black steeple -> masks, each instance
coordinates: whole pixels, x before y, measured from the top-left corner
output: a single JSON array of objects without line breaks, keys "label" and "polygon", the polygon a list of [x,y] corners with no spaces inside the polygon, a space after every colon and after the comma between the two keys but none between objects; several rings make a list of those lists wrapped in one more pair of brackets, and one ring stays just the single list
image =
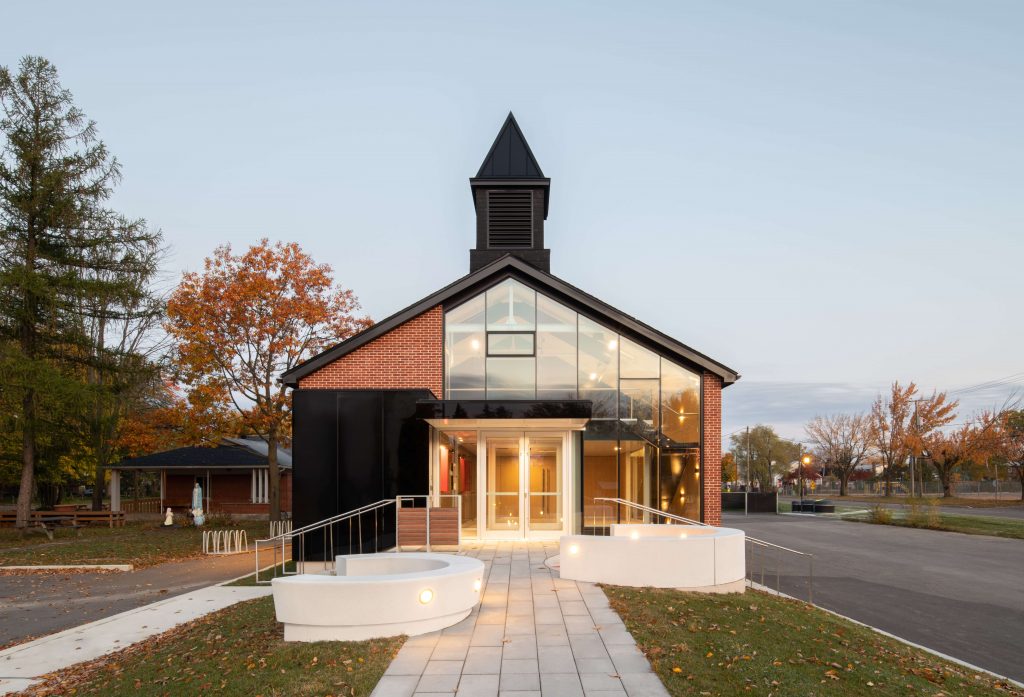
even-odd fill
[{"label": "black steeple", "polygon": [[544,248],[544,221],[547,217],[550,180],[545,177],[512,113],[510,112],[475,177],[470,180],[477,216],[477,246],[471,252],[471,273],[506,254],[512,254],[546,272],[550,271],[550,250]]}]

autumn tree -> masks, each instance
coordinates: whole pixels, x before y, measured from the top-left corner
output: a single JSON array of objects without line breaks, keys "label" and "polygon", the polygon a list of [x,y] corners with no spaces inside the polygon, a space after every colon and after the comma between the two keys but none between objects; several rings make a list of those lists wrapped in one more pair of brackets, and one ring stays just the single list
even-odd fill
[{"label": "autumn tree", "polygon": [[944,497],[953,497],[952,486],[955,474],[973,460],[984,457],[985,453],[992,447],[998,423],[997,417],[990,413],[984,413],[966,424],[951,430],[936,429],[924,435],[921,439],[924,455],[935,470],[942,484]]},{"label": "autumn tree", "polygon": [[930,398],[918,398],[919,390],[913,381],[904,387],[897,381],[892,384],[888,397],[879,395],[872,406],[869,418],[870,442],[880,463],[885,484],[885,496],[892,496],[892,479],[896,470],[902,467],[915,452],[919,453],[923,438],[937,429],[951,422],[955,417],[956,401],[950,402],[944,393],[934,393]]},{"label": "autumn tree", "polygon": [[175,342],[174,357],[180,378],[189,388],[189,400],[206,399],[209,408],[233,408],[246,428],[262,437],[268,445],[270,519],[280,519],[280,482],[276,448],[290,435],[291,395],[278,382],[278,376],[371,323],[355,315],[360,306],[352,291],[334,287],[332,268],[314,262],[296,243],[270,243],[265,238],[238,256],[227,246],[219,247],[205,263],[203,273],[186,273],[168,301],[166,329]]},{"label": "autumn tree", "polygon": [[872,406],[870,414],[872,444],[878,455],[882,469],[882,474],[885,484],[884,496],[892,496],[892,480],[894,471],[905,463],[910,454],[907,432],[913,404],[912,400],[917,391],[916,385],[912,383],[904,387],[897,381],[892,384],[888,398],[878,395]]},{"label": "autumn tree", "polygon": [[870,418],[863,414],[839,414],[830,416],[816,416],[805,428],[806,434],[816,449],[819,459],[836,474],[840,482],[840,496],[846,496],[850,476],[865,461],[872,445]]},{"label": "autumn tree", "polygon": [[3,402],[16,404],[21,471],[17,508],[17,526],[24,528],[28,521],[38,463],[57,464],[81,443],[68,422],[89,409],[94,394],[85,373],[97,365],[98,356],[83,325],[81,309],[93,299],[127,293],[139,274],[147,273],[146,250],[159,243],[159,233],[150,232],[143,221],[126,219],[105,206],[120,178],[120,166],[97,137],[95,125],[75,106],[71,93],[61,86],[55,67],[42,57],[25,57],[16,72],[0,67],[0,134],[3,138],[0,165],[0,356]]},{"label": "autumn tree", "polygon": [[738,473],[736,460],[734,454],[730,452],[723,454],[721,466],[722,467],[721,480],[723,483],[728,482],[734,482],[738,480]]},{"label": "autumn tree", "polygon": [[[959,402],[955,400],[950,401],[945,393],[933,392],[932,397],[915,399],[909,427],[907,433],[907,443],[910,453],[915,459],[921,457],[924,453],[930,437],[934,434],[941,434],[941,430],[956,419],[956,412]],[[920,482],[919,491],[923,495],[924,465],[916,467],[915,473]],[[988,430],[984,437],[988,438]],[[944,486],[947,480],[943,480]]]},{"label": "autumn tree", "polygon": [[789,466],[798,456],[799,448],[797,444],[779,437],[772,427],[767,425],[758,425],[746,431],[731,435],[731,451],[736,461],[744,468],[749,482],[757,482],[761,491],[769,491],[773,489],[776,475],[784,475],[788,470]]},{"label": "autumn tree", "polygon": [[1005,409],[999,414],[998,425],[998,438],[997,442],[998,452],[1005,460],[1007,465],[1021,484],[1021,498],[1024,502],[1024,409]]}]

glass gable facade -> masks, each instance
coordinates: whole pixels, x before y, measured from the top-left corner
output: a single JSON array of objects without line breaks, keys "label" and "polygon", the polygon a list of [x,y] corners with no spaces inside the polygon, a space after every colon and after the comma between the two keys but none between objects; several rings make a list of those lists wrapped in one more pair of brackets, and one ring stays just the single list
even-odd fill
[{"label": "glass gable facade", "polygon": [[700,519],[700,494],[699,449],[701,416],[700,375],[513,279],[507,279],[445,313],[445,398],[449,400],[590,400],[593,405],[592,418],[583,436],[581,496],[583,527],[600,527],[621,520],[639,520],[636,511],[616,509],[594,499],[602,497],[622,498],[693,519]]}]

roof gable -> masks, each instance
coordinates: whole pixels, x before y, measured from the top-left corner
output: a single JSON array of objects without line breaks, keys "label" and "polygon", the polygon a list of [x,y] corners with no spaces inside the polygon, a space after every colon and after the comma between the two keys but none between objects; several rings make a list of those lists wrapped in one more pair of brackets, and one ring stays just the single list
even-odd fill
[{"label": "roof gable", "polygon": [[454,305],[509,277],[513,277],[550,296],[572,306],[584,315],[618,330],[629,337],[658,348],[661,352],[721,377],[725,385],[731,384],[740,378],[737,372],[644,323],[548,273],[542,271],[508,254],[489,265],[467,275],[427,297],[297,366],[280,377],[281,383],[296,388],[300,379],[392,330],[437,305]]}]

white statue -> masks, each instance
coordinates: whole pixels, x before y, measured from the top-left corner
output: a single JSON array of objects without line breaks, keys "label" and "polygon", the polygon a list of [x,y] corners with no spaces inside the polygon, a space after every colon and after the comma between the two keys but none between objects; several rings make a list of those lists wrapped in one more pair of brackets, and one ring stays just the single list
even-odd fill
[{"label": "white statue", "polygon": [[172,510],[169,506],[166,510],[165,520],[163,525],[168,527],[173,526],[174,522],[173,521],[173,514]]},{"label": "white statue", "polygon": [[197,527],[203,525],[205,521],[205,518],[202,506],[202,501],[203,493],[202,488],[198,481],[194,485],[192,500],[192,511],[194,523]]}]

